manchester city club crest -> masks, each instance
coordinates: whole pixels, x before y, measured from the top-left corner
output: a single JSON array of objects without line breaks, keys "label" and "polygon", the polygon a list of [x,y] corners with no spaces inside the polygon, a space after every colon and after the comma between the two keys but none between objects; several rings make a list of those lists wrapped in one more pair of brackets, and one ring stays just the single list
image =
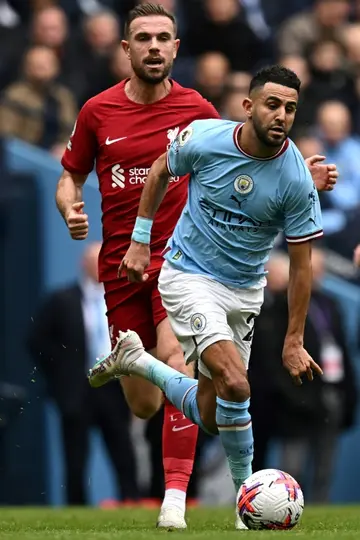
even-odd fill
[{"label": "manchester city club crest", "polygon": [[205,328],[206,324],[206,319],[204,315],[200,313],[196,313],[191,317],[191,321],[190,322],[192,330],[196,333],[200,332]]},{"label": "manchester city club crest", "polygon": [[242,195],[246,195],[250,193],[253,189],[254,185],[254,181],[253,180],[250,176],[243,174],[244,175],[240,175],[235,179],[234,184],[235,191]]}]

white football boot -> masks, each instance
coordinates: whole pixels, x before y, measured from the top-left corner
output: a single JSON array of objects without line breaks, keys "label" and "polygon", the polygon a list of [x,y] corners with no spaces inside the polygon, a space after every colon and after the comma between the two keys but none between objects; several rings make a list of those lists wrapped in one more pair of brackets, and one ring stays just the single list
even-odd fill
[{"label": "white football boot", "polygon": [[185,521],[183,512],[179,508],[175,507],[170,507],[170,506],[161,509],[157,522],[157,527],[160,528],[169,530],[186,529],[187,527],[186,521]]},{"label": "white football boot", "polygon": [[112,380],[117,379],[124,375],[128,375],[131,364],[139,358],[144,351],[144,348],[140,338],[136,332],[128,330],[127,332],[119,332],[119,336],[113,349],[109,355],[99,358],[92,369],[89,370],[88,375],[89,382],[92,387],[101,387]]}]

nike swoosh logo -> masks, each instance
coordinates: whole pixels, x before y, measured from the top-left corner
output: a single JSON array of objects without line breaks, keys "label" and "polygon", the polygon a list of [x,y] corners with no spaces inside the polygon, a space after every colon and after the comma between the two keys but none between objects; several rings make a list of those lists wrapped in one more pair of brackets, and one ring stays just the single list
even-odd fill
[{"label": "nike swoosh logo", "polygon": [[181,427],[173,426],[172,431],[175,432],[181,431],[189,428],[194,427],[195,424],[189,424],[191,425],[179,426]]},{"label": "nike swoosh logo", "polygon": [[109,139],[109,138],[108,136],[105,142],[106,145],[110,145],[114,143],[118,142],[127,138],[128,137],[123,137],[115,139]]}]

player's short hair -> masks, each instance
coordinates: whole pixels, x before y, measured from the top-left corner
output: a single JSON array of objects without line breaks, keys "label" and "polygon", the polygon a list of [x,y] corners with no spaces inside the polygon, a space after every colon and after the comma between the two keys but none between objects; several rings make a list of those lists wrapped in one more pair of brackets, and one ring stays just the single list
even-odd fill
[{"label": "player's short hair", "polygon": [[291,70],[283,66],[279,65],[271,65],[273,66],[266,67],[257,72],[250,82],[250,87],[249,92],[251,93],[254,89],[262,87],[267,83],[273,83],[285,86],[291,88],[295,89],[298,93],[300,92],[301,82],[297,75]]},{"label": "player's short hair", "polygon": [[137,6],[129,12],[125,25],[125,37],[128,38],[130,33],[130,27],[132,22],[136,19],[141,17],[156,16],[161,16],[169,18],[172,22],[174,26],[175,34],[176,36],[177,32],[177,23],[176,18],[174,14],[167,10],[160,4],[147,3]]}]

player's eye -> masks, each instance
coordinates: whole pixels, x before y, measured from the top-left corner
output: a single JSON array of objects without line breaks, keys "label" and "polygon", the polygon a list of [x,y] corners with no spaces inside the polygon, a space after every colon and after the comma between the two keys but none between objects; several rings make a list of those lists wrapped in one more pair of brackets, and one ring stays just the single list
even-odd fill
[{"label": "player's eye", "polygon": [[136,35],[136,39],[139,41],[143,41],[142,42],[149,40],[150,36],[149,36],[145,34],[141,34],[137,36]]},{"label": "player's eye", "polygon": [[163,41],[164,42],[169,41],[170,37],[168,34],[163,34],[159,36],[158,39],[159,41]]}]

